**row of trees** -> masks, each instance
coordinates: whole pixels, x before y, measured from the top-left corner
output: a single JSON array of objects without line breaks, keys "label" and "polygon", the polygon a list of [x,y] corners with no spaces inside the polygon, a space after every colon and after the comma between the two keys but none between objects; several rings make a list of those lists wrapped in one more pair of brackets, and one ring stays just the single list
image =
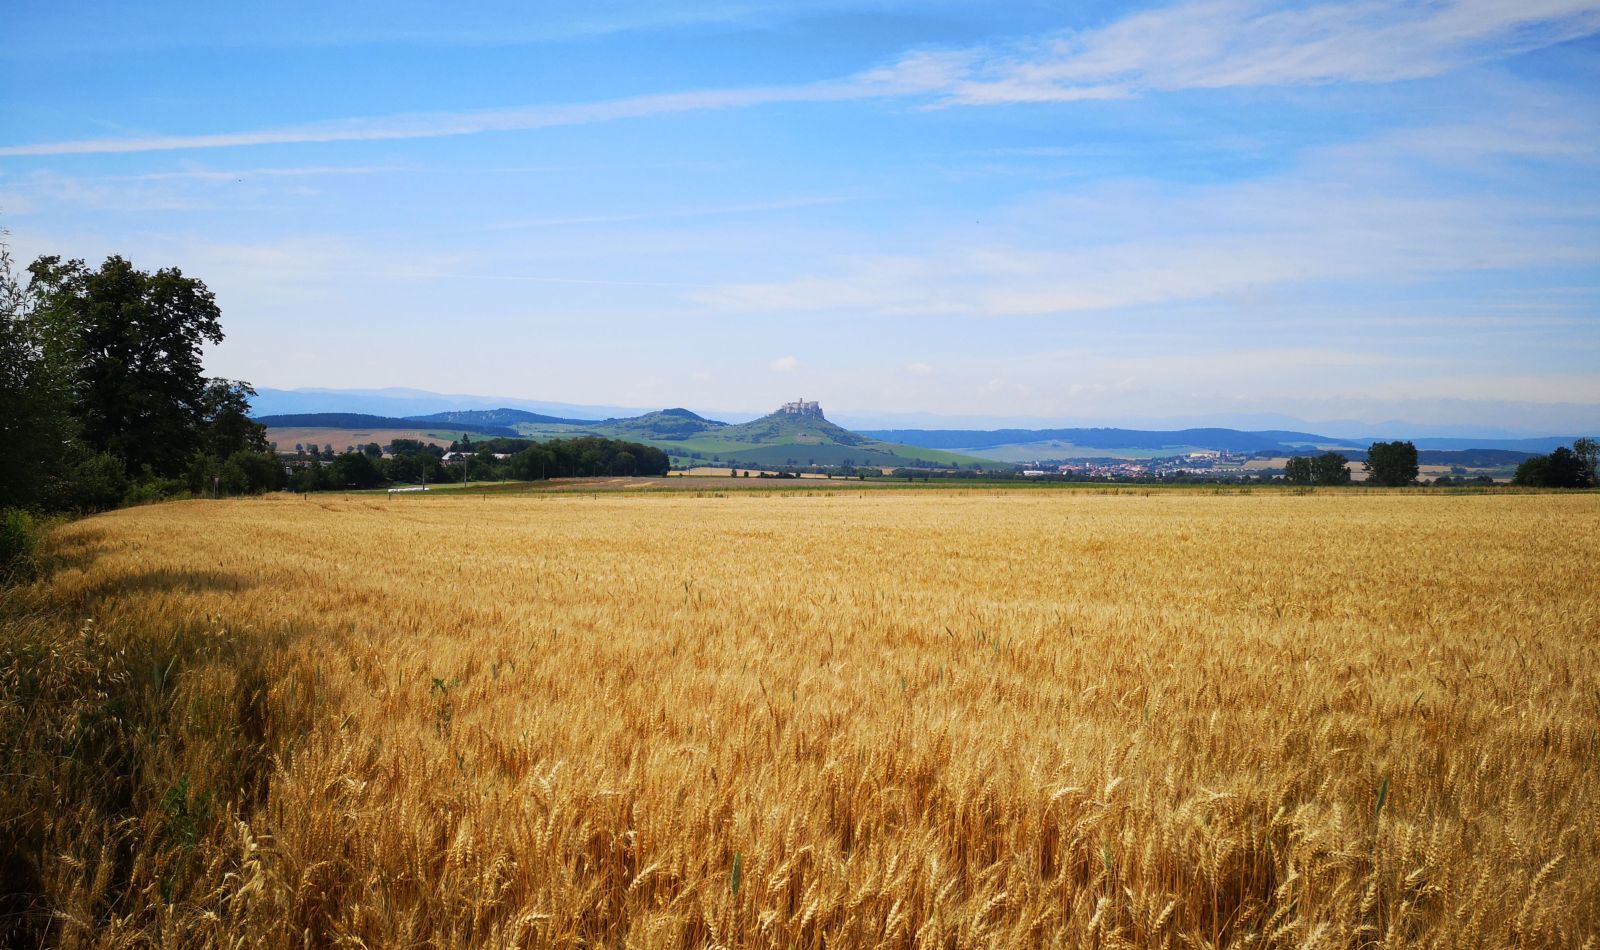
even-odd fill
[{"label": "row of trees", "polygon": [[443,450],[435,445],[412,439],[396,439],[390,444],[388,457],[377,442],[349,448],[341,455],[314,446],[296,446],[294,454],[283,453],[291,468],[286,487],[298,492],[377,487],[393,483],[446,483],[461,480],[461,470],[442,464]]},{"label": "row of trees", "polygon": [[1305,456],[1297,456],[1287,459],[1285,466],[1285,480],[1291,484],[1304,485],[1340,485],[1347,484],[1352,480],[1346,458],[1338,452],[1329,451],[1315,457]]},{"label": "row of trees", "polygon": [[670,459],[666,451],[640,443],[594,436],[586,436],[532,443],[525,439],[494,437],[474,441],[467,436],[450,446],[451,454],[469,453],[470,474],[475,479],[539,480],[560,477],[603,476],[665,476],[670,470]]},{"label": "row of trees", "polygon": [[[1414,443],[1407,441],[1374,442],[1368,447],[1363,466],[1369,483],[1382,486],[1395,487],[1415,484],[1419,475],[1418,453]],[[1338,485],[1349,484],[1352,480],[1346,457],[1336,451],[1329,451],[1315,457],[1294,457],[1287,460],[1285,468],[1285,480],[1293,484]]]},{"label": "row of trees", "polygon": [[[1418,453],[1414,443],[1407,441],[1373,442],[1368,448],[1363,466],[1370,483],[1390,487],[1410,485],[1416,482],[1419,472]],[[1292,484],[1307,485],[1345,485],[1352,481],[1347,458],[1338,452],[1329,451],[1317,456],[1298,456],[1287,459],[1285,466],[1285,480]]]},{"label": "row of trees", "polygon": [[[1579,438],[1571,448],[1559,447],[1549,454],[1530,457],[1519,465],[1513,478],[1513,484],[1552,488],[1585,488],[1600,485],[1600,443],[1591,438]],[[1374,442],[1368,449],[1364,467],[1371,483],[1387,486],[1401,486],[1416,483],[1419,471],[1417,450],[1412,442]],[[1349,483],[1351,479],[1346,460],[1340,453],[1330,451],[1315,457],[1300,456],[1288,459],[1285,468],[1285,480],[1294,484],[1336,485]]]},{"label": "row of trees", "polygon": [[445,463],[440,447],[414,440],[394,440],[387,458],[375,442],[331,458],[309,457],[303,452],[291,457],[292,472],[286,486],[297,492],[375,488],[390,484],[436,484],[475,480],[534,480],[580,476],[665,476],[671,463],[663,450],[638,443],[595,437],[583,437],[531,444],[524,440],[496,439],[478,443],[464,442],[452,445],[451,452],[465,455]]},{"label": "row of trees", "polygon": [[96,270],[80,261],[41,256],[19,275],[6,246],[0,242],[0,506],[45,511],[87,511],[180,492],[260,491],[280,485],[282,474],[266,443],[264,429],[247,416],[253,389],[245,382],[205,377],[201,360],[202,346],[223,341],[219,308],[206,285],[174,268],[145,273],[121,257],[110,257]]},{"label": "row of trees", "polygon": [[526,480],[543,479],[554,477],[604,476],[664,476],[670,471],[670,460],[667,453],[658,448],[638,443],[594,437],[583,437],[534,444],[504,460],[503,477]]},{"label": "row of trees", "polygon": [[1600,442],[1588,437],[1576,440],[1571,448],[1559,447],[1547,455],[1537,455],[1524,460],[1518,467],[1513,478],[1514,484],[1538,487],[1563,488],[1586,488],[1600,484]]}]

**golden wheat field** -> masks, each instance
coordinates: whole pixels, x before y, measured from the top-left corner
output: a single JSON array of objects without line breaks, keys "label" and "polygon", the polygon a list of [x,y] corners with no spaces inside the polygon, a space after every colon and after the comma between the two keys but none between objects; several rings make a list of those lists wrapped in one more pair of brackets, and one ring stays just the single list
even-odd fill
[{"label": "golden wheat field", "polygon": [[883,491],[795,494],[284,498],[163,504],[78,521],[57,531],[55,574],[12,596],[1,713],[18,772],[1,800],[11,937],[67,946],[992,947],[1595,947],[1600,940],[1600,599],[1595,556],[1600,497],[1588,495],[1287,494]]}]

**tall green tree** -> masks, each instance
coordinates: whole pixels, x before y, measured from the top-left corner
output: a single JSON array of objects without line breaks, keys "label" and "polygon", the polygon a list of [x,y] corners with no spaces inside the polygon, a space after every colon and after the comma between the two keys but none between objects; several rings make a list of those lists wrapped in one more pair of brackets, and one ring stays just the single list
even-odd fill
[{"label": "tall green tree", "polygon": [[76,439],[77,427],[71,413],[72,392],[68,370],[54,359],[47,335],[37,319],[36,299],[22,283],[0,230],[0,506],[52,509],[73,506],[69,484],[74,468],[87,460]]},{"label": "tall green tree", "polygon": [[1419,473],[1418,454],[1414,443],[1407,441],[1375,442],[1369,446],[1363,467],[1369,476],[1369,480],[1376,484],[1391,487],[1409,485],[1415,482]]},{"label": "tall green tree", "polygon": [[266,437],[266,427],[250,418],[250,399],[256,396],[254,388],[248,382],[219,378],[206,380],[200,403],[201,447],[205,452],[220,459],[241,451],[264,453],[270,452]]},{"label": "tall green tree", "polygon": [[1600,485],[1600,441],[1589,437],[1582,437],[1574,441],[1572,449],[1589,475],[1590,485]]},{"label": "tall green tree", "polygon": [[374,460],[362,452],[347,452],[337,457],[330,467],[335,475],[335,487],[345,487],[363,489],[379,486],[384,480],[383,474]]},{"label": "tall green tree", "polygon": [[1537,455],[1524,460],[1518,467],[1513,478],[1514,484],[1536,487],[1561,488],[1582,488],[1591,487],[1594,481],[1582,458],[1570,448],[1563,446],[1557,448],[1548,455]]},{"label": "tall green tree", "polygon": [[203,445],[207,387],[201,360],[202,346],[221,342],[220,311],[206,285],[174,268],[144,273],[119,256],[110,257],[95,271],[81,262],[47,255],[28,267],[47,359],[64,367],[72,381],[72,411],[82,439],[91,450],[111,454],[135,474],[147,468],[156,475],[173,476],[183,471],[191,454]]},{"label": "tall green tree", "polygon": [[1350,483],[1351,477],[1347,460],[1341,453],[1329,451],[1318,456],[1311,461],[1314,482],[1319,485],[1342,485]]},{"label": "tall green tree", "polygon": [[1311,484],[1314,476],[1311,458],[1306,456],[1295,456],[1287,459],[1285,465],[1285,480],[1292,484],[1305,485]]}]

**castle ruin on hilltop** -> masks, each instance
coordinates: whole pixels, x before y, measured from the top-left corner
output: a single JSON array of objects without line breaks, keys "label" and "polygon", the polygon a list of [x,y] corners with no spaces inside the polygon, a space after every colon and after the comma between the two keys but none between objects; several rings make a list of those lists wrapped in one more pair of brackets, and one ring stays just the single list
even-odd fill
[{"label": "castle ruin on hilltop", "polygon": [[780,412],[787,414],[822,418],[823,414],[819,402],[802,400],[785,403],[780,407]]}]

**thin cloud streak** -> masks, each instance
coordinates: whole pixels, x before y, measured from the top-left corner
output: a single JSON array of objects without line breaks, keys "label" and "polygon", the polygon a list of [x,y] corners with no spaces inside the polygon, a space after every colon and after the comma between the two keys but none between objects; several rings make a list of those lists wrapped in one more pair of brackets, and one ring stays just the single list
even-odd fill
[{"label": "thin cloud streak", "polygon": [[1001,48],[915,53],[871,76],[880,82],[918,85],[947,104],[981,105],[1128,97],[1156,91],[1315,84],[1339,82],[1386,83],[1440,76],[1458,69],[1600,32],[1600,4],[1592,0],[1537,0],[1515,4],[1492,0],[1400,5],[1363,0],[1298,7],[1252,0],[1195,0],[1127,16],[1106,26]]},{"label": "thin cloud streak", "polygon": [[701,208],[688,208],[626,214],[537,218],[487,226],[484,231],[506,231],[577,225],[624,223],[753,214],[842,203],[848,199],[841,197],[801,197],[774,201]]},{"label": "thin cloud streak", "polygon": [[1289,8],[1256,0],[1195,0],[1127,16],[1104,27],[1011,46],[913,52],[887,66],[835,80],[803,84],[651,94],[602,101],[486,111],[418,114],[340,120],[272,129],[211,134],[92,139],[0,146],[0,158],[235,148],[268,145],[407,140],[571,126],[678,113],[748,108],[783,103],[819,103],[888,98],[925,98],[935,105],[978,105],[1118,99],[1165,91],[1341,82],[1383,83],[1438,76],[1460,68],[1600,32],[1600,3],[1595,0],[1532,0],[1514,5],[1497,0],[1475,0],[1400,6],[1368,0]]},{"label": "thin cloud streak", "polygon": [[594,102],[478,112],[417,114],[378,118],[355,119],[258,131],[182,136],[162,136],[85,140],[0,147],[0,157],[33,157],[78,154],[109,154],[244,147],[268,145],[400,140],[444,137],[589,124],[683,112],[723,110],[782,103],[821,103],[890,95],[896,91],[891,85],[826,82],[813,84],[655,94]]}]

